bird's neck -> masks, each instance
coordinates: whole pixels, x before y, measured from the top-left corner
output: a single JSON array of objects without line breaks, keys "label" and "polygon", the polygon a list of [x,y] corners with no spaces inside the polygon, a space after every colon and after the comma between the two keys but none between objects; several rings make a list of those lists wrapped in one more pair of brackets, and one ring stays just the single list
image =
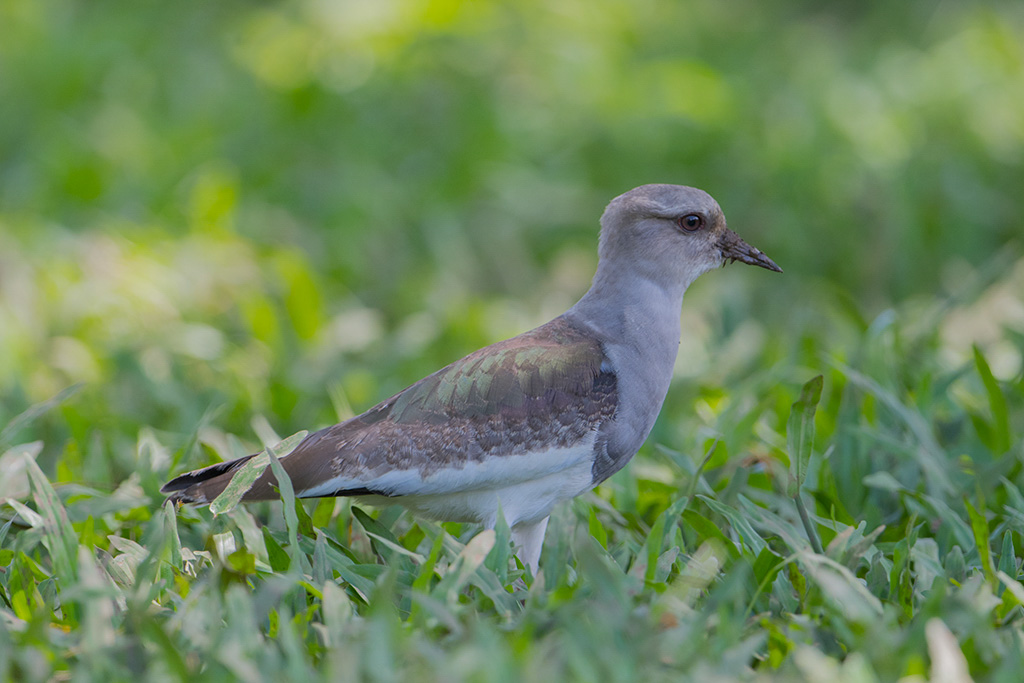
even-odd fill
[{"label": "bird's neck", "polygon": [[606,340],[612,343],[643,346],[655,341],[654,347],[661,349],[670,346],[673,360],[679,339],[679,322],[681,305],[688,282],[673,286],[636,271],[621,272],[602,263],[588,292],[569,310],[568,315],[584,323]]}]

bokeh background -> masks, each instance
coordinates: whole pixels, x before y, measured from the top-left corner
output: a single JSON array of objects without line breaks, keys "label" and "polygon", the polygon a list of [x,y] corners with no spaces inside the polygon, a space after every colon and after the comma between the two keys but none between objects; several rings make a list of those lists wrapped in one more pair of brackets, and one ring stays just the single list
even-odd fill
[{"label": "bokeh background", "polygon": [[597,220],[607,200],[641,183],[664,182],[701,186],[719,199],[732,227],[784,267],[784,276],[737,266],[707,275],[687,294],[678,378],[652,442],[699,450],[695,435],[675,431],[672,412],[708,408],[707,396],[756,370],[791,387],[850,353],[851,340],[900,316],[935,328],[944,362],[956,367],[980,344],[999,380],[1020,378],[1024,330],[1024,201],[1024,5],[1018,2],[875,2],[861,3],[572,0],[468,3],[423,0],[132,3],[7,0],[0,4],[0,424],[71,385],[84,383],[77,396],[21,434],[45,442],[39,462],[51,476],[109,486],[136,469],[140,432],[176,450],[208,424],[257,442],[250,421],[262,415],[282,434],[326,424],[370,406],[446,362],[559,314],[585,290],[596,263]]}]

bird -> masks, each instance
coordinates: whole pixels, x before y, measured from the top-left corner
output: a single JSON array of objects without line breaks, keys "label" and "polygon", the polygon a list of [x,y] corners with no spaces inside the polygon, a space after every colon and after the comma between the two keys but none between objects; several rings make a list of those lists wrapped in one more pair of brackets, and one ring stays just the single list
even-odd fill
[{"label": "bird", "polygon": [[[565,313],[534,329],[468,354],[353,418],[310,434],[281,461],[298,498],[348,496],[372,506],[400,504],[421,517],[442,521],[473,522],[493,529],[501,513],[510,529],[516,557],[536,576],[549,517],[555,505],[592,489],[628,464],[648,437],[667,395],[681,339],[681,308],[685,291],[701,274],[736,261],[782,273],[774,261],[729,229],[719,204],[703,190],[680,185],[647,184],[623,193],[608,204],[600,220],[597,269],[587,293]],[[175,503],[210,504],[252,455],[181,474],[160,489]],[[278,499],[276,478],[268,467],[242,497],[242,501]]]}]

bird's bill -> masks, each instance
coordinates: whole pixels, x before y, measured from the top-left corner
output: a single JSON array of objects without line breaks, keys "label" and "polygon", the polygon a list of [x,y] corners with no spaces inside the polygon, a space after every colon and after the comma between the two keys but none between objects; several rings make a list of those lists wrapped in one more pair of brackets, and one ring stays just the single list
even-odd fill
[{"label": "bird's bill", "polygon": [[771,259],[761,251],[747,243],[730,229],[725,229],[718,241],[717,245],[726,263],[737,261],[752,265],[756,265],[775,272],[783,272],[781,268]]}]

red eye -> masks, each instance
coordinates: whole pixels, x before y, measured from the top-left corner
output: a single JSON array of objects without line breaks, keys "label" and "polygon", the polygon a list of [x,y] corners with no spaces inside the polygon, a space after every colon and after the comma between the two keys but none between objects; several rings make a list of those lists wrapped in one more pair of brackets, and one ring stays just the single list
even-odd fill
[{"label": "red eye", "polygon": [[703,216],[696,214],[687,214],[687,215],[680,217],[677,222],[680,228],[688,232],[694,232],[700,229],[705,223]]}]

